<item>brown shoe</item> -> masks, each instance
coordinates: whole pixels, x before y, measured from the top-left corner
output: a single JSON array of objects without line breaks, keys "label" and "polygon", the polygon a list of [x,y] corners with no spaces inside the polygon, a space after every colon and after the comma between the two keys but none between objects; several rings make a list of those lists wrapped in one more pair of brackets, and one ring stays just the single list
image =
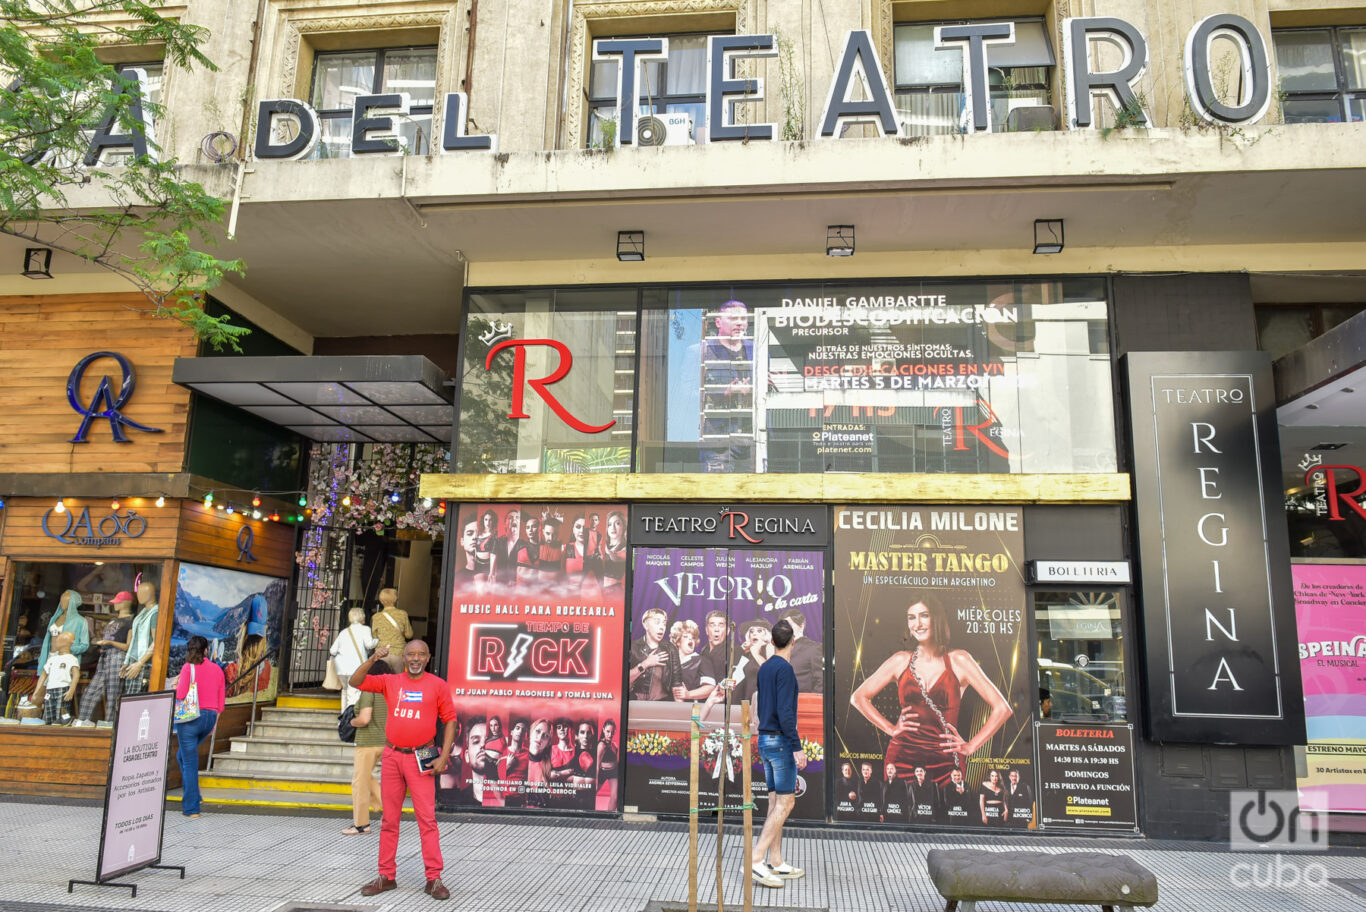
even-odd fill
[{"label": "brown shoe", "polygon": [[436,900],[448,900],[451,894],[441,881],[440,878],[432,879],[428,881],[423,891]]},{"label": "brown shoe", "polygon": [[363,896],[374,896],[386,891],[395,889],[397,885],[395,880],[381,875],[371,882],[363,886],[360,891]]}]

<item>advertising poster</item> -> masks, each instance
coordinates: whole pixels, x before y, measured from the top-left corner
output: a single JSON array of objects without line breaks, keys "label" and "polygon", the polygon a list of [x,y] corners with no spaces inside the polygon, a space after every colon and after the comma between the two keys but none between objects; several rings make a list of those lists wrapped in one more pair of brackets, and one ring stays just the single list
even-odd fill
[{"label": "advertising poster", "polygon": [[1103,829],[1137,831],[1137,815],[1132,730],[1130,726],[1048,724],[1038,727],[1040,793],[1038,797],[1040,822],[1046,829]]},{"label": "advertising poster", "polygon": [[97,877],[101,881],[159,862],[171,738],[174,692],[164,691],[124,697],[120,703],[115,727]]},{"label": "advertising poster", "polygon": [[[1017,796],[1011,809],[1010,781],[1033,783],[1032,690],[1037,686],[1027,651],[1022,510],[1005,508],[864,506],[835,508],[835,743],[836,819],[972,827],[1032,826],[1036,814],[1024,812],[1024,799]],[[904,809],[900,820],[888,810],[897,802]]]},{"label": "advertising poster", "polygon": [[667,312],[667,417],[657,426],[644,414],[647,433],[668,439],[660,457],[671,471],[802,471],[999,472],[1114,472],[1113,417],[1098,397],[1065,391],[1110,389],[1109,359],[1103,352],[1107,308],[1102,286],[1084,279],[1061,282],[973,283],[963,282],[707,287],[672,291]]},{"label": "advertising poster", "polygon": [[[741,781],[740,704],[754,696],[758,668],[772,653],[771,626],[784,617],[804,634],[795,640],[791,660],[798,679],[798,730],[809,764],[798,776],[794,819],[824,818],[824,675],[823,648],[825,572],[823,551],[736,550],[698,547],[636,547],[634,557],[628,722],[626,803],[646,813],[688,814],[689,802],[690,718],[694,702],[703,704],[704,735],[701,747],[700,806],[716,806],[720,777],[726,777],[726,805],[738,804]],[[757,724],[752,723],[752,792],[761,809],[768,797],[757,749]],[[724,687],[730,681],[733,730],[729,745],[720,724],[724,721]]]},{"label": "advertising poster", "polygon": [[1337,813],[1366,813],[1366,565],[1294,564],[1292,568],[1299,636],[1299,652],[1307,725],[1307,776],[1297,782],[1302,796],[1313,794],[1319,800],[1313,805]]},{"label": "advertising poster", "polygon": [[209,642],[208,657],[225,671],[227,705],[252,702],[254,685],[258,702],[274,699],[278,688],[278,662],[287,587],[285,579],[182,562],[179,569],[166,686],[174,689],[185,656],[187,640],[194,635],[204,636]]},{"label": "advertising poster", "polygon": [[451,768],[438,779],[438,800],[444,807],[505,807],[582,811],[617,811],[620,772],[622,655],[625,632],[626,509],[625,505],[463,504],[455,522],[456,551],[447,674],[459,715],[459,730]]}]

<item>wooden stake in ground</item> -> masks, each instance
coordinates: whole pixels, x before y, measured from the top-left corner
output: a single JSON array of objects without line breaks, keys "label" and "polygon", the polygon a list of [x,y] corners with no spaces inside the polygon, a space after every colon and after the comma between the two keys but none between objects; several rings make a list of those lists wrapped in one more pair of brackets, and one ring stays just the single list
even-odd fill
[{"label": "wooden stake in ground", "polygon": [[723,879],[723,848],[725,805],[725,783],[729,773],[730,691],[727,690],[726,700],[723,705],[724,711],[721,745],[718,752],[716,771],[717,775],[717,803],[716,874],[716,892],[717,912],[724,912]]},{"label": "wooden stake in ground", "polygon": [[746,700],[742,705],[741,735],[742,743],[742,784],[743,834],[744,850],[742,867],[743,889],[743,912],[753,912],[753,884],[752,877],[747,869],[751,866],[753,847],[753,798],[751,776],[752,761],[750,735],[750,703]]},{"label": "wooden stake in ground", "polygon": [[700,704],[694,703],[692,707],[690,734],[689,836],[689,912],[697,912],[698,861],[699,847],[698,804],[699,792],[700,723],[699,718]]}]

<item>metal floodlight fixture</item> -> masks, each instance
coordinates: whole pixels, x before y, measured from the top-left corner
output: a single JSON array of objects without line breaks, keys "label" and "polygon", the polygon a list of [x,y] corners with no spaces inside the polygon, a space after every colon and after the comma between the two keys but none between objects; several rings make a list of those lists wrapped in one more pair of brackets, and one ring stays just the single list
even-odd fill
[{"label": "metal floodlight fixture", "polygon": [[1037,255],[1059,254],[1064,250],[1064,219],[1036,219],[1034,223],[1034,244],[1033,253]]},{"label": "metal floodlight fixture", "polygon": [[617,257],[620,262],[643,262],[645,258],[645,234],[643,230],[624,230],[618,232],[617,241]]},{"label": "metal floodlight fixture", "polygon": [[827,227],[827,246],[826,250],[827,256],[836,257],[852,257],[855,252],[855,225],[832,225]]},{"label": "metal floodlight fixture", "polygon": [[38,247],[40,248],[26,248],[24,259],[24,269],[22,273],[25,277],[33,279],[53,279],[50,269],[52,253],[52,248]]}]

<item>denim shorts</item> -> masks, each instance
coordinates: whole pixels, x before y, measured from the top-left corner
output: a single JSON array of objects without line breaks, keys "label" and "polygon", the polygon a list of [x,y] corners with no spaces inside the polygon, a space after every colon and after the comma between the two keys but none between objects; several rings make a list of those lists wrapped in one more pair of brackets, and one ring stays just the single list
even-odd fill
[{"label": "denim shorts", "polygon": [[768,792],[780,794],[795,794],[797,771],[793,750],[783,735],[760,733],[758,741],[759,753],[763,763]]}]

